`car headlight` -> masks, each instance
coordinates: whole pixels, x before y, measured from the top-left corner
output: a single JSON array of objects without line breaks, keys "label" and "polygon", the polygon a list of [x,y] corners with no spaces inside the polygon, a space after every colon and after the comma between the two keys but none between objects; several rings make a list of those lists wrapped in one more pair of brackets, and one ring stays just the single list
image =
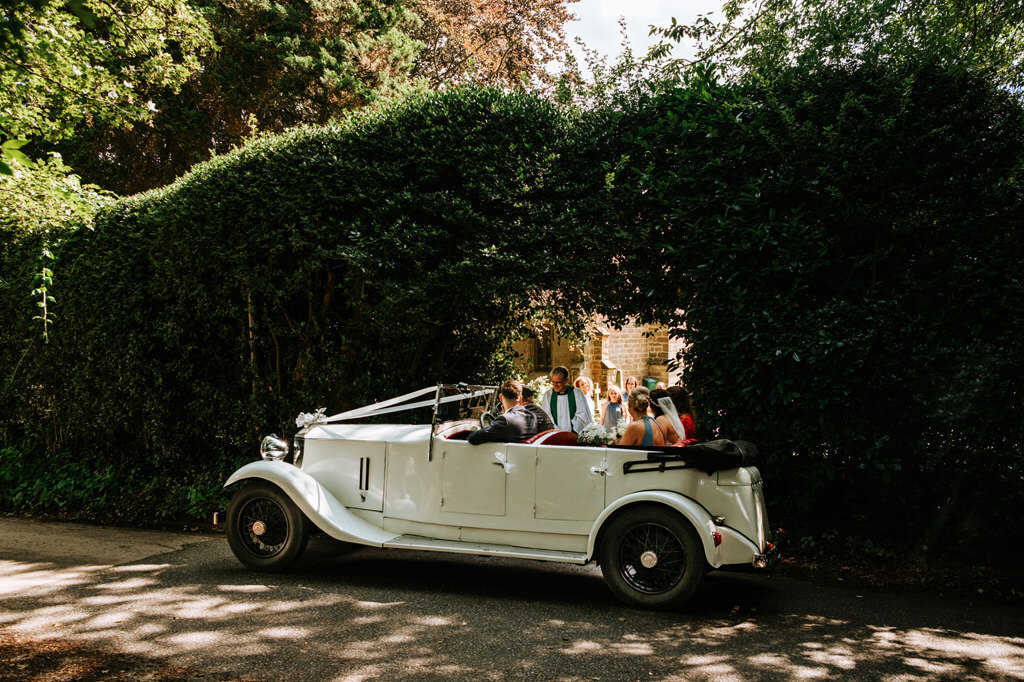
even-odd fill
[{"label": "car headlight", "polygon": [[304,436],[296,435],[293,441],[293,451],[294,453],[292,463],[297,467],[301,467],[304,447]]},{"label": "car headlight", "polygon": [[260,453],[262,458],[266,460],[277,461],[283,460],[287,455],[289,451],[289,447],[286,441],[275,434],[270,434],[263,439],[260,446]]}]

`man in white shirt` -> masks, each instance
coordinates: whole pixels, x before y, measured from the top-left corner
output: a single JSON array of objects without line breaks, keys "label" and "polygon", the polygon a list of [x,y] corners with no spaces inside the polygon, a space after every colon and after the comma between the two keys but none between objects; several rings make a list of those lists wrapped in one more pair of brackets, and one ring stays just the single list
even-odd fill
[{"label": "man in white shirt", "polygon": [[550,374],[552,389],[544,392],[540,400],[540,406],[550,416],[557,429],[579,433],[588,424],[593,423],[593,415],[586,396],[579,388],[570,387],[568,383],[569,373],[565,366],[554,367]]}]

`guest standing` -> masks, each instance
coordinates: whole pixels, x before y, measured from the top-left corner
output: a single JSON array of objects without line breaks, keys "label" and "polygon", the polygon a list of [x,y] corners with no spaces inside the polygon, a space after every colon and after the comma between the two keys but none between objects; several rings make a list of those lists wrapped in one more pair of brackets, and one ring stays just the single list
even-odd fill
[{"label": "guest standing", "polygon": [[523,386],[520,404],[531,412],[537,417],[538,425],[538,433],[556,428],[547,413],[538,405],[534,401],[535,391],[527,386]]},{"label": "guest standing", "polygon": [[620,389],[616,386],[612,385],[608,388],[606,400],[601,404],[600,424],[612,432],[617,426],[619,421],[628,422],[624,415],[626,408],[622,400],[622,395]]},{"label": "guest standing", "polygon": [[593,415],[595,411],[594,403],[592,398],[593,390],[593,383],[588,377],[580,376],[575,380],[574,385],[575,387],[580,389],[586,397],[587,399],[591,415]]}]

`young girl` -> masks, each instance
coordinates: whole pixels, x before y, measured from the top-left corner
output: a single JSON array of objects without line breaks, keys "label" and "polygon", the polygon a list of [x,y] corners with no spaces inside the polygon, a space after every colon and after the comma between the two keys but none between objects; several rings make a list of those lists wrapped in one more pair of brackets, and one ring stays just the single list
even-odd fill
[{"label": "young girl", "polygon": [[608,430],[613,431],[620,420],[627,421],[627,417],[625,416],[626,408],[622,400],[622,395],[620,389],[616,386],[612,385],[608,387],[606,400],[601,404],[600,423]]},{"label": "young girl", "polygon": [[633,420],[626,406],[628,402],[629,396],[632,391],[639,386],[638,379],[634,376],[628,376],[625,381],[623,389],[621,393],[623,406],[623,418],[627,423]]}]

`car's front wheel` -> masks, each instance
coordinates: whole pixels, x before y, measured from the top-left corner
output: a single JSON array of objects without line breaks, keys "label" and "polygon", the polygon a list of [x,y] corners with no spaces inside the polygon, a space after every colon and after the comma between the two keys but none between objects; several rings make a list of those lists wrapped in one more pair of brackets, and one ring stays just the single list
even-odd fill
[{"label": "car's front wheel", "polygon": [[668,609],[678,606],[690,598],[699,586],[704,574],[704,557],[699,537],[690,522],[673,510],[658,505],[644,505],[627,509],[612,520],[604,533],[598,557],[605,580],[614,594],[623,601],[633,606],[648,609]]},{"label": "car's front wheel", "polygon": [[232,498],[227,515],[227,535],[229,545],[236,557],[249,568],[268,571],[283,570],[295,562],[304,550],[309,536],[306,519],[302,513],[281,489],[269,482],[257,481],[242,488]]}]

